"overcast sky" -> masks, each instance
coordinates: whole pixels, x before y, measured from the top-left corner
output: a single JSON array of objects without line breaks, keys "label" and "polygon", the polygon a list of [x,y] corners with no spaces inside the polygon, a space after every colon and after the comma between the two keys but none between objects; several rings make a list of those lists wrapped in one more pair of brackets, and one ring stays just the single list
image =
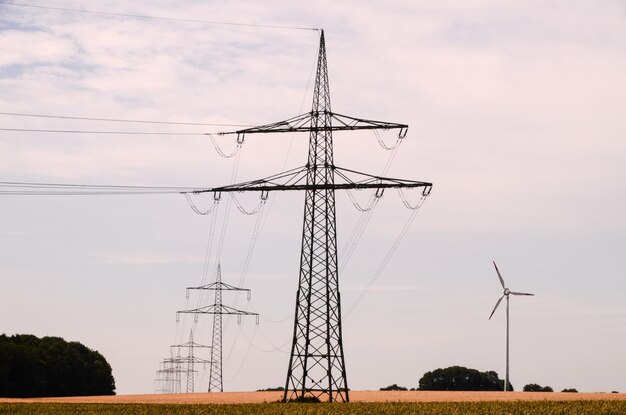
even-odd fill
[{"label": "overcast sky", "polygon": [[[399,1],[389,5],[373,1],[321,2],[227,2],[31,0],[26,4],[172,18],[325,29],[333,111],[343,114],[411,125],[396,154],[382,148],[372,133],[335,133],[335,163],[341,166],[381,175],[393,153],[389,176],[433,182],[434,189],[389,262],[361,302],[353,306],[411,217],[396,192],[385,191],[356,247],[343,248],[363,216],[343,193],[337,196],[340,281],[344,313],[344,343],[349,387],[371,390],[394,383],[414,388],[425,371],[457,364],[504,375],[505,309],[487,319],[502,291],[491,263],[495,259],[510,289],[535,293],[535,297],[511,298],[511,383],[519,391],[527,382],[586,391],[626,391],[626,255],[626,105],[626,3],[622,1]],[[211,215],[197,216],[181,195],[74,196],[0,196],[0,332],[61,336],[100,351],[111,362],[119,394],[154,392],[154,375],[171,344],[186,341],[193,319],[175,320],[175,311],[198,306],[198,297],[185,298],[185,287],[202,284],[207,246],[213,240],[207,275],[212,280],[217,257],[222,261],[223,281],[253,289],[251,302],[225,294],[223,302],[262,314],[259,326],[251,319],[227,322],[224,338],[224,388],[230,392],[285,385],[299,263],[303,193],[272,194],[259,215],[242,215],[225,197]],[[320,33],[310,30],[278,29],[95,15],[1,4],[0,9],[0,112],[99,118],[256,125],[282,120],[309,110]],[[307,135],[248,135],[238,158],[222,159],[207,136],[79,134],[0,131],[0,181],[92,184],[209,187],[267,176],[306,163]],[[116,123],[0,115],[0,128],[162,132],[218,132],[229,127]],[[210,318],[199,318],[196,341],[210,343]],[[244,194],[237,199],[249,211],[259,204],[258,194]],[[216,138],[226,154],[235,148],[234,137]],[[194,199],[201,209],[212,206],[211,195]],[[355,199],[366,205],[370,192],[355,192]],[[386,145],[396,142],[395,132],[382,133]],[[205,390],[208,376],[201,372],[196,383]],[[407,191],[408,201],[417,202],[419,192]]]}]

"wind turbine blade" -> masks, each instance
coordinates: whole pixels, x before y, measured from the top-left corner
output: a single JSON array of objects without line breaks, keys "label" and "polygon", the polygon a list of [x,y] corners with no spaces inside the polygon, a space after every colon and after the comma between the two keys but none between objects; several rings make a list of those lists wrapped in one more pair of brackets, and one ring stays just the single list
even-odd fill
[{"label": "wind turbine blade", "polygon": [[494,260],[493,263],[493,264],[495,268],[500,281],[503,288],[504,289],[506,289],[505,283],[496,264]]},{"label": "wind turbine blade", "polygon": [[511,291],[510,294],[516,295],[533,296],[535,295],[531,293],[514,292]]},{"label": "wind turbine blade", "polygon": [[506,295],[502,295],[497,302],[494,308],[489,317],[489,321],[490,320],[498,307],[502,300],[505,296]]}]

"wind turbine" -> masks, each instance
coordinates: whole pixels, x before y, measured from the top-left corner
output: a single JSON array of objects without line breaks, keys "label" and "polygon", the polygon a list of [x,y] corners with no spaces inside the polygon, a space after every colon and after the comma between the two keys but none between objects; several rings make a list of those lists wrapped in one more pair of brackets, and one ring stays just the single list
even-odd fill
[{"label": "wind turbine", "polygon": [[494,260],[493,262],[494,266],[501,284],[504,290],[503,294],[498,300],[494,308],[489,317],[489,321],[490,320],[504,297],[506,297],[506,371],[504,385],[504,391],[508,391],[509,379],[509,296],[512,295],[531,296],[535,295],[530,293],[515,292],[511,291],[507,288],[498,268]]}]

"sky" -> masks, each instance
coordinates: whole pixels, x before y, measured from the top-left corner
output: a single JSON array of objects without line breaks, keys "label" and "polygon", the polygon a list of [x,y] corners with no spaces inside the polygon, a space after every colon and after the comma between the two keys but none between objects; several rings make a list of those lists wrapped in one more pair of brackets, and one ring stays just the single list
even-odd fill
[{"label": "sky", "polygon": [[[487,320],[502,291],[491,261],[496,261],[509,288],[537,295],[511,298],[511,382],[517,391],[529,383],[594,392],[626,391],[626,256],[626,141],[626,4],[622,1],[409,1],[215,2],[31,0],[23,4],[175,19],[325,29],[332,110],[350,116],[410,124],[408,134],[395,152],[383,149],[372,132],[334,134],[335,164],[356,170],[433,183],[433,190],[414,220],[396,191],[385,191],[356,245],[346,245],[364,218],[344,193],[337,194],[337,221],[347,380],[351,389],[377,389],[394,383],[415,388],[424,372],[455,364],[505,375],[505,308]],[[118,185],[211,187],[258,178],[306,164],[307,135],[249,135],[235,158],[222,158],[205,132],[231,131],[234,127],[126,123],[18,116],[6,113],[217,124],[262,125],[309,111],[319,40],[318,31],[112,16],[0,4],[0,129],[0,181]],[[182,195],[0,196],[0,332],[56,336],[82,343],[102,353],[113,368],[118,394],[153,393],[160,360],[170,356],[170,345],[187,341],[193,318],[176,319],[176,312],[208,303],[184,289],[211,281],[219,258],[223,281],[252,289],[251,301],[224,293],[224,303],[261,314],[258,326],[252,318],[224,321],[224,391],[243,391],[285,385],[298,273],[304,194],[273,193],[255,216],[241,213],[232,199],[224,198],[210,215],[196,215]],[[34,129],[173,133],[161,135],[43,133],[5,130]],[[211,319],[201,315],[195,327],[195,341],[210,343]],[[236,195],[244,211],[259,207],[259,194]],[[225,154],[237,148],[234,136],[215,136],[216,143]],[[201,210],[213,206],[211,194],[192,199]],[[207,389],[208,375],[201,370],[196,380],[197,390]],[[394,131],[385,131],[380,138],[389,147],[397,141]],[[364,206],[371,194],[363,190],[352,195]],[[408,202],[418,202],[419,191],[406,191]],[[381,273],[375,272],[391,253],[392,257]]]}]

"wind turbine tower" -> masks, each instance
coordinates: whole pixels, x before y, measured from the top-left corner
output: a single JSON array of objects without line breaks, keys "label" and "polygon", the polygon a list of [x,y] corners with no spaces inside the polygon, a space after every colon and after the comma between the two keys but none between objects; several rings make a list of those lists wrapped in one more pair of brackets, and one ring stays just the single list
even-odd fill
[{"label": "wind turbine tower", "polygon": [[532,296],[535,294],[519,292],[514,292],[507,288],[499,270],[494,260],[493,262],[494,266],[501,284],[503,288],[503,294],[498,300],[490,316],[489,315],[489,320],[491,319],[502,300],[506,297],[506,368],[504,386],[504,391],[508,391],[509,379],[509,311],[509,295]]}]

